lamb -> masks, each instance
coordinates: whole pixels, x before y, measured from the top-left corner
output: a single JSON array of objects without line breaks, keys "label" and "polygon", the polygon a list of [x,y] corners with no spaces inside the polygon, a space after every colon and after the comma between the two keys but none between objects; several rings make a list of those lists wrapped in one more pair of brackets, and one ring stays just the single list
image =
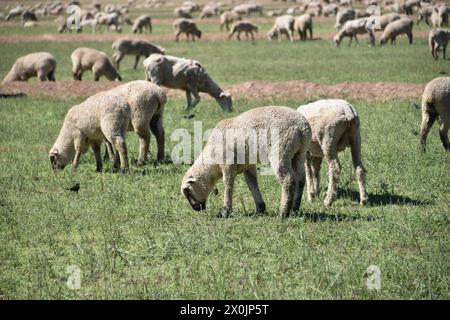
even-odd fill
[{"label": "lamb", "polygon": [[298,32],[301,41],[302,40],[306,40],[307,38],[307,32],[309,31],[311,41],[313,38],[313,25],[312,18],[309,14],[305,14],[294,18],[296,19],[295,20],[294,25],[294,30]]},{"label": "lamb", "polygon": [[440,117],[440,124],[439,133],[443,146],[446,151],[450,151],[450,145],[448,135],[448,131],[450,127],[450,77],[439,77],[426,84],[422,98],[422,121],[420,135],[420,144],[424,153],[426,150],[426,141],[429,131],[437,118]]},{"label": "lamb", "polygon": [[78,166],[81,154],[86,152],[91,145],[95,155],[97,172],[102,172],[102,161],[100,153],[101,142],[105,139],[117,149],[114,166],[117,170],[120,161],[120,168],[122,172],[126,172],[129,168],[126,141],[126,134],[131,118],[131,109],[125,99],[119,95],[107,92],[101,92],[92,96],[82,103],[71,108],[65,117],[63,125],[56,141],[49,153],[49,159],[53,169],[64,169],[67,164],[71,161],[75,170]]},{"label": "lamb", "polygon": [[374,45],[375,37],[372,28],[367,26],[368,18],[363,18],[347,21],[338,33],[333,39],[337,47],[341,44],[340,43],[344,37],[350,37],[349,45],[350,47],[353,39],[353,37],[358,44],[357,34],[363,34],[368,33],[369,35],[371,45]]},{"label": "lamb", "polygon": [[223,12],[220,17],[220,29],[222,32],[224,25],[227,31],[229,31],[230,30],[229,25],[230,24],[235,22],[241,20],[241,16],[237,13],[233,11],[225,11],[227,12]]},{"label": "lamb", "polygon": [[142,30],[147,30],[148,33],[152,33],[152,26],[151,17],[147,15],[140,15],[134,22],[132,28],[133,33],[137,33],[137,32],[141,33],[144,31]]},{"label": "lamb", "polygon": [[8,74],[4,77],[3,83],[15,81],[27,81],[32,77],[37,76],[40,81],[55,81],[55,72],[57,63],[55,58],[50,53],[46,52],[35,52],[21,57],[17,59]]},{"label": "lamb", "polygon": [[[165,134],[163,123],[164,106],[167,101],[167,97],[163,90],[158,86],[145,80],[139,80],[125,83],[106,92],[108,92],[119,95],[125,99],[131,108],[131,121],[127,131],[133,130],[139,137],[140,141],[140,149],[137,164],[139,166],[144,164],[149,151],[150,137],[152,132],[155,137],[157,142],[157,162],[164,162]],[[108,142],[106,143],[111,159],[113,154],[111,145]]]},{"label": "lamb", "polygon": [[125,55],[135,55],[135,60],[134,69],[136,69],[141,55],[146,58],[154,53],[165,54],[165,49],[161,47],[144,40],[132,39],[121,38],[114,41],[112,47],[115,51],[112,56],[113,63],[115,67],[119,70],[119,65],[121,61]]},{"label": "lamb", "polygon": [[237,38],[239,42],[240,40],[240,36],[241,32],[245,32],[247,39],[249,33],[253,42],[254,38],[253,32],[258,32],[258,26],[249,21],[244,20],[242,21],[235,22],[229,34],[228,39],[231,39],[234,34],[237,33]]},{"label": "lamb", "polygon": [[72,52],[71,56],[72,66],[73,64],[72,71],[74,79],[81,81],[84,71],[88,70],[92,70],[94,79],[95,81],[99,81],[100,76],[104,76],[108,79],[112,81],[122,81],[121,76],[113,66],[108,58],[104,52],[101,52],[91,48],[78,48]]},{"label": "lamb", "polygon": [[179,18],[174,21],[173,26],[175,31],[176,37],[176,42],[178,42],[180,34],[185,32],[187,39],[188,40],[189,40],[189,36],[191,36],[192,41],[195,41],[195,37],[201,38],[202,33],[197,27],[197,26],[193,20],[183,18]]},{"label": "lamb", "polygon": [[336,16],[336,20],[335,27],[338,32],[346,22],[355,19],[355,11],[352,9],[345,9],[339,11]]},{"label": "lamb", "polygon": [[380,44],[382,45],[386,43],[386,42],[390,40],[391,44],[396,43],[396,37],[402,34],[406,34],[408,38],[410,44],[412,44],[413,38],[412,30],[414,25],[413,21],[409,18],[405,17],[394,21],[388,24],[380,38]]},{"label": "lamb", "polygon": [[448,42],[450,39],[450,31],[448,30],[438,29],[434,29],[429,32],[429,44],[433,58],[436,60],[438,59],[439,51],[439,50],[442,46],[443,52],[443,56],[445,60],[446,58],[446,50]]},{"label": "lamb", "polygon": [[327,194],[324,204],[329,207],[337,198],[337,189],[339,181],[341,168],[338,156],[338,152],[342,152],[345,148],[350,147],[354,166],[359,186],[360,198],[360,204],[363,205],[367,203],[368,197],[366,189],[365,174],[366,171],[363,165],[361,157],[361,144],[360,119],[354,107],[345,100],[335,99],[324,99],[301,106],[296,110],[308,120],[312,130],[312,139],[306,159],[306,171],[308,190],[308,198],[310,202],[319,195],[320,187],[320,169],[323,158],[327,160],[329,168],[329,182]]},{"label": "lamb", "polygon": [[269,40],[277,39],[277,37],[280,42],[281,40],[281,34],[285,34],[292,43],[293,39],[293,36],[295,20],[293,16],[289,15],[285,15],[283,16],[277,17],[274,24],[267,34]]},{"label": "lamb", "polygon": [[242,4],[235,6],[232,10],[232,11],[237,13],[240,15],[245,15],[250,16],[251,13],[259,13],[261,17],[263,14],[263,7],[262,5],[254,4]]},{"label": "lamb", "polygon": [[[266,212],[266,206],[258,186],[256,164],[264,161],[260,159],[267,159],[275,173],[282,187],[280,216],[284,218],[299,210],[305,183],[305,177],[304,164],[307,150],[311,141],[311,129],[307,121],[301,114],[290,108],[271,106],[253,109],[233,118],[223,120],[218,123],[209,138],[202,152],[184,176],[181,185],[181,192],[187,199],[192,208],[197,211],[205,210],[207,199],[218,180],[222,177],[224,184],[224,206],[217,216],[225,218],[231,214],[233,192],[236,175],[242,173],[255,201],[257,214]],[[233,153],[237,149],[237,156]]]},{"label": "lamb", "polygon": [[[146,79],[158,85],[162,85],[169,88],[186,90],[187,106],[188,111],[192,109],[200,102],[199,92],[205,92],[212,96],[224,111],[232,112],[232,100],[231,95],[220,88],[209,75],[206,70],[198,61],[170,56],[166,56],[159,54],[151,54],[144,62],[144,66]],[[194,101],[192,101],[191,93],[194,97]]]}]

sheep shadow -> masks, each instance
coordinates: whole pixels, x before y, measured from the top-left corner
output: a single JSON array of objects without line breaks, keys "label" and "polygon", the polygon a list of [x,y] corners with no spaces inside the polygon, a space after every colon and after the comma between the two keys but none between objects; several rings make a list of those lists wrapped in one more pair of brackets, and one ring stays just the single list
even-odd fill
[{"label": "sheep shadow", "polygon": [[[389,193],[385,193],[379,194],[369,193],[369,205],[372,206],[402,205],[422,206],[427,205],[431,205],[435,203],[429,200],[423,200],[413,199],[407,196],[397,195]],[[345,198],[350,199],[353,201],[359,202],[359,192],[353,190],[342,188],[338,188],[338,198]]]}]

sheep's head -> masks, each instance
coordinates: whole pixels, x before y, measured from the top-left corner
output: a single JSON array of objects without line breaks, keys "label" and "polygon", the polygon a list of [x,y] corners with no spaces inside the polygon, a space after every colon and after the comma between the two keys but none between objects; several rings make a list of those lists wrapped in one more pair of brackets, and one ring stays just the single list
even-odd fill
[{"label": "sheep's head", "polygon": [[381,36],[380,39],[380,45],[384,45],[386,42],[386,38],[383,36]]},{"label": "sheep's head", "polygon": [[53,170],[63,170],[67,164],[68,163],[67,159],[60,154],[58,150],[59,149],[52,149],[49,153],[49,159]]},{"label": "sheep's head", "polygon": [[232,110],[232,98],[230,93],[223,91],[219,94],[219,96],[215,98],[217,102],[224,111],[231,112]]},{"label": "sheep's head", "polygon": [[187,199],[192,208],[196,211],[206,210],[206,203],[207,199],[213,188],[213,186],[210,186],[197,177],[189,174],[189,171],[183,179],[181,188],[181,192]]},{"label": "sheep's head", "polygon": [[341,36],[340,38],[339,34],[338,34],[334,36],[333,40],[337,48],[338,47],[339,47],[341,40]]},{"label": "sheep's head", "polygon": [[272,29],[268,31],[267,35],[269,40],[276,40],[278,37],[278,35],[275,29],[272,28]]},{"label": "sheep's head", "polygon": [[201,31],[197,29],[196,31],[195,29],[195,36],[196,36],[200,39],[201,39],[202,33]]}]

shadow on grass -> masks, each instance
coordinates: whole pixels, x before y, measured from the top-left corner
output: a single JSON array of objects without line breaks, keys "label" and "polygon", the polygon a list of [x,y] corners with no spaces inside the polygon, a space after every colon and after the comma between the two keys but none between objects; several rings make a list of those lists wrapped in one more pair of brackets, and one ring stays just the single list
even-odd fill
[{"label": "shadow on grass", "polygon": [[[412,199],[406,196],[397,195],[388,193],[379,194],[375,194],[371,193],[373,194],[369,194],[369,205],[372,206],[400,205],[410,205],[417,206],[432,205],[434,202],[427,200],[422,200]],[[338,198],[346,198],[355,201],[359,202],[359,192],[353,190],[338,188]]]}]

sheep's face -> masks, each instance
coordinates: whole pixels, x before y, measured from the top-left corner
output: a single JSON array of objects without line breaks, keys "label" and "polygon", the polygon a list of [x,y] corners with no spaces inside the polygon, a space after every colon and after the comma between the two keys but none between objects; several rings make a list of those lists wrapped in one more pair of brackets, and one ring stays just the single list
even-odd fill
[{"label": "sheep's face", "polygon": [[384,45],[386,43],[386,39],[383,37],[381,37],[380,40],[380,45]]},{"label": "sheep's face", "polygon": [[270,30],[267,34],[268,39],[271,40],[275,40],[279,37],[278,36],[275,30]]},{"label": "sheep's face", "polygon": [[200,30],[196,30],[195,33],[196,36],[200,39],[201,39],[202,33]]},{"label": "sheep's face", "polygon": [[231,112],[232,110],[232,98],[230,94],[230,93],[224,91],[219,94],[219,95],[216,99],[217,102],[224,111]]},{"label": "sheep's face", "polygon": [[185,176],[182,183],[181,192],[187,199],[192,208],[196,211],[206,210],[206,202],[210,192],[211,192],[210,188],[206,184],[202,183],[192,176]]},{"label": "sheep's face", "polygon": [[67,162],[64,157],[63,158],[57,149],[54,149],[50,151],[49,155],[49,159],[53,170],[63,170],[67,164]]},{"label": "sheep's face", "polygon": [[333,38],[334,44],[335,42],[336,47],[339,47],[341,39],[340,39],[339,35],[337,35]]}]

